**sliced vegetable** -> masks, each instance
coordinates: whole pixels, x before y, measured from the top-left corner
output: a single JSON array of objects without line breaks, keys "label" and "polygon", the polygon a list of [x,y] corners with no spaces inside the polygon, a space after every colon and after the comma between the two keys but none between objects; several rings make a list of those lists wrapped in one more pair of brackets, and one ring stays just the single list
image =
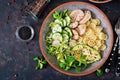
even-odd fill
[{"label": "sliced vegetable", "polygon": [[67,25],[68,27],[70,25],[71,21],[70,17],[68,16],[66,17],[65,18]]},{"label": "sliced vegetable", "polygon": [[57,40],[61,42],[62,42],[62,35],[59,33],[54,33],[52,36],[52,37],[53,40]]},{"label": "sliced vegetable", "polygon": [[[79,44],[73,47],[73,51],[80,50],[82,53],[82,55],[86,55],[86,57],[87,63],[91,63],[97,61],[101,59],[101,57],[100,53],[96,50],[92,48],[87,45],[83,44]],[[87,50],[91,51],[89,52],[91,53],[88,52],[89,53],[85,53],[87,52],[86,50]],[[84,48],[85,49],[86,49],[85,51]]]},{"label": "sliced vegetable", "polygon": [[67,26],[67,24],[66,20],[63,19],[62,21],[63,23],[63,27]]},{"label": "sliced vegetable", "polygon": [[66,27],[65,29],[68,33],[69,37],[72,37],[72,33],[70,29],[71,28]]},{"label": "sliced vegetable", "polygon": [[60,32],[62,32],[62,28],[59,24],[55,24],[55,25],[51,27],[53,33]]},{"label": "sliced vegetable", "polygon": [[63,29],[62,34],[67,34],[68,36],[68,33],[65,29],[64,31]]},{"label": "sliced vegetable", "polygon": [[57,20],[53,21],[61,26],[63,26],[63,24],[61,20],[57,19],[55,19]]},{"label": "sliced vegetable", "polygon": [[58,40],[54,40],[52,44],[52,46],[54,46],[55,47],[60,45],[60,41]]},{"label": "sliced vegetable", "polygon": [[63,34],[63,41],[64,43],[68,43],[69,39],[69,36],[67,34]]}]

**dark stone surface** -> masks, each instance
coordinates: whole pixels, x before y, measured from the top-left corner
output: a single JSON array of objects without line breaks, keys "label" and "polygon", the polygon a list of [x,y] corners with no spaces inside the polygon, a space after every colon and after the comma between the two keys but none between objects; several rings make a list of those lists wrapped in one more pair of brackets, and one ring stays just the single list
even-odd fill
[{"label": "dark stone surface", "polygon": [[[98,78],[95,73],[90,74],[82,77],[74,77],[65,75],[60,73],[52,68],[48,65],[47,67],[42,70],[37,71],[36,72],[35,67],[37,63],[34,60],[33,62],[33,57],[40,55],[42,55],[39,46],[39,31],[42,23],[44,19],[51,10],[57,6],[65,2],[74,1],[76,1],[74,0],[51,0],[51,2],[45,9],[39,18],[39,22],[34,21],[31,17],[25,17],[21,11],[24,9],[25,5],[29,5],[27,4],[31,2],[34,0],[15,0],[15,2],[16,3],[12,4],[11,3],[12,0],[0,0],[0,80],[120,80],[120,77],[116,77],[115,74],[114,69],[114,65],[111,72],[107,74],[106,73],[102,76]],[[120,15],[120,0],[113,0],[112,2],[104,4],[93,4],[95,5],[101,9],[107,15],[110,20],[114,30],[114,26],[117,20]],[[18,27],[22,24],[24,23],[24,22],[31,25],[34,29],[35,31],[35,35],[33,39],[29,42],[22,42],[17,39],[15,35],[15,32],[17,28]],[[91,3],[87,0],[76,0],[77,1],[83,1]]]}]

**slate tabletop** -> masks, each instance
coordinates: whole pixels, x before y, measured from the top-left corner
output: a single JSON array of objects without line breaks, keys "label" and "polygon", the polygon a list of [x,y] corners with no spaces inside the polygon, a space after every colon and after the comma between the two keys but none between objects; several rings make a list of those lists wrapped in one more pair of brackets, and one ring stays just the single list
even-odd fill
[{"label": "slate tabletop", "polygon": [[[33,0],[0,0],[0,80],[120,80],[120,77],[117,77],[115,76],[114,65],[112,67],[112,71],[109,73],[104,73],[101,77],[97,77],[95,72],[91,74],[85,76],[79,77],[68,76],[60,73],[48,65],[44,69],[40,70],[35,70],[35,67],[37,63],[32,59],[36,56],[42,55],[39,46],[39,31],[41,27],[41,25],[43,21],[49,12],[57,6],[63,3],[71,1],[82,1],[87,2],[93,4],[102,10],[108,17],[109,18],[114,30],[114,25],[115,25],[117,20],[120,15],[120,0],[111,0],[113,1],[105,4],[96,4],[92,3],[87,0],[51,0],[51,1],[48,6],[47,6],[39,17],[39,21],[38,22],[32,19],[31,16],[25,16],[23,12],[25,6],[29,5],[28,4],[33,2]],[[33,27],[35,31],[35,35],[33,39],[29,42],[22,42],[17,39],[15,35],[15,32],[18,27],[24,23],[30,24]]]}]

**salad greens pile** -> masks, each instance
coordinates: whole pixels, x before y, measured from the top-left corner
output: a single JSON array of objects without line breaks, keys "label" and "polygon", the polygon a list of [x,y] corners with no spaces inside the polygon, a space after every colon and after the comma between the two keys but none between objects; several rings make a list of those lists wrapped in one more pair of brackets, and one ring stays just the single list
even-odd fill
[{"label": "salad greens pile", "polygon": [[[73,42],[71,47],[70,44],[72,40],[72,36],[73,36],[71,29],[70,30],[69,26],[71,22],[70,14],[71,12],[67,10],[63,10],[65,11],[55,11],[53,14],[54,21],[52,21],[49,25],[50,30],[48,32],[46,35],[46,39],[45,37],[46,42],[46,46],[48,53],[56,57],[56,58],[58,62],[59,67],[67,71],[67,70],[74,69],[78,72],[79,72],[84,69],[88,67],[89,64],[94,62],[100,59],[101,58],[99,54],[99,52],[98,52],[93,49],[89,48],[89,46],[85,45],[85,46],[80,44],[74,43]],[[87,58],[89,56],[81,54],[80,55],[78,59],[77,59],[74,54],[79,48],[80,46],[82,47],[81,50],[85,48],[87,48],[89,51],[94,53],[95,51],[95,57],[98,57],[98,59],[94,59],[93,61],[93,59],[88,61]],[[83,53],[85,52],[83,51],[82,51]],[[78,49],[76,49],[77,47]],[[77,54],[79,54],[78,52]]]}]

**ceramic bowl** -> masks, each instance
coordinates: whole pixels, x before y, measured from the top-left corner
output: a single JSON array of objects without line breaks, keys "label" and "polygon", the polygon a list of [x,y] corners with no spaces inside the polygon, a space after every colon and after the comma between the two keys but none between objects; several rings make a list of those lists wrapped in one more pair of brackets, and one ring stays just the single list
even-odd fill
[{"label": "ceramic bowl", "polygon": [[93,0],[89,0],[90,2],[97,3],[107,3],[111,1],[113,0],[105,0],[101,1]]},{"label": "ceramic bowl", "polygon": [[[94,72],[98,69],[105,63],[109,56],[112,49],[113,43],[113,32],[111,24],[108,18],[107,17],[100,9],[93,5],[85,2],[68,2],[66,3],[65,3],[57,7],[50,12],[45,19],[41,27],[40,32],[39,40],[40,48],[42,52],[42,54],[50,65],[51,66],[56,70],[64,74],[72,76],[81,76],[89,74]],[[107,48],[106,49],[104,52],[101,52],[102,58],[101,60],[92,64],[86,69],[84,71],[78,72],[77,72],[73,70],[66,71],[60,68],[59,69],[58,63],[55,57],[51,55],[48,52],[47,54],[46,43],[45,38],[46,34],[49,30],[49,27],[48,26],[51,21],[53,21],[52,13],[53,15],[54,11],[58,10],[59,11],[64,10],[66,9],[71,10],[82,9],[86,9],[91,11],[92,12],[92,16],[96,18],[99,18],[101,20],[101,24],[104,28],[104,32],[108,35],[108,39],[106,41]]]}]

